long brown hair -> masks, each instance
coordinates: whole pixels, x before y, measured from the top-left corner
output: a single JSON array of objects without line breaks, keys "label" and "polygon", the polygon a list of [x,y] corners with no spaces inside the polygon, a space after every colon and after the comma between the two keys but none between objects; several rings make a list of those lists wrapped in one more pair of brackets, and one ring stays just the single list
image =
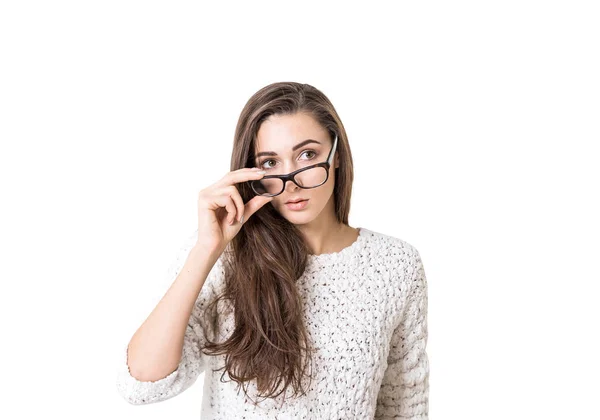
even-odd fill
[{"label": "long brown hair", "polygon": [[[301,297],[296,286],[296,280],[304,273],[310,251],[299,230],[282,216],[268,203],[247,220],[241,230],[228,245],[228,251],[224,253],[225,284],[223,293],[216,298],[213,304],[222,299],[229,299],[234,309],[235,328],[226,341],[218,343],[207,338],[203,353],[210,355],[226,354],[224,367],[233,381],[242,386],[247,396],[245,382],[256,379],[258,392],[266,398],[279,396],[291,385],[296,396],[300,390],[305,395],[302,380],[305,370],[312,359],[308,333],[303,322]],[[262,122],[272,115],[293,115],[300,112],[309,114],[329,132],[333,144],[334,135],[338,136],[339,167],[335,169],[334,201],[336,218],[340,223],[348,225],[353,176],[353,163],[344,127],[331,102],[323,93],[311,85],[292,82],[278,82],[263,87],[250,98],[242,110],[236,129],[230,166],[231,171],[254,166],[254,155],[257,133]],[[245,203],[255,195],[248,183],[239,183],[237,187]],[[284,385],[279,393],[274,394],[283,381]]]}]

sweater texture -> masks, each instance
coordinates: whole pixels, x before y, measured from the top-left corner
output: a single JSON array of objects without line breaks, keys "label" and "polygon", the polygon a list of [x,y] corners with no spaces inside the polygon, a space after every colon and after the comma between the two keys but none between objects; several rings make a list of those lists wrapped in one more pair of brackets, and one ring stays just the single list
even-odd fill
[{"label": "sweater texture", "polygon": [[[313,348],[313,365],[306,370],[313,377],[306,394],[291,398],[292,388],[274,399],[258,397],[255,379],[247,384],[251,401],[223,369],[225,356],[207,356],[200,351],[206,337],[223,339],[233,332],[233,313],[220,303],[209,317],[203,315],[205,307],[222,289],[224,283],[223,254],[211,269],[194,306],[185,334],[181,360],[177,369],[167,376],[154,382],[140,381],[131,376],[127,362],[127,345],[123,349],[123,359],[118,368],[117,391],[128,403],[139,405],[160,402],[177,396],[195,383],[200,374],[205,373],[200,418],[205,420],[260,419],[412,419],[428,420],[429,376],[429,362],[426,348],[428,336],[427,319],[428,301],[426,276],[421,258],[416,248],[404,240],[360,227],[359,236],[354,243],[338,252],[314,255],[310,253],[308,265],[296,283],[303,302],[303,316]],[[197,230],[186,239],[168,270],[166,279],[169,285],[176,279],[197,239]]]}]

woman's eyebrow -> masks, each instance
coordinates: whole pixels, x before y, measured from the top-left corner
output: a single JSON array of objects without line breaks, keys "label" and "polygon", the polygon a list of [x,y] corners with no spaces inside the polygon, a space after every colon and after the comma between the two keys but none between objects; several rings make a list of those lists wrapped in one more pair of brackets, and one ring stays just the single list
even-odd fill
[{"label": "woman's eyebrow", "polygon": [[[312,143],[322,144],[318,141],[313,139],[308,139],[299,143],[292,148],[292,151],[295,151],[300,148],[307,144]],[[255,155],[255,159],[256,158],[263,156],[277,156],[277,153],[270,151],[263,151]]]}]

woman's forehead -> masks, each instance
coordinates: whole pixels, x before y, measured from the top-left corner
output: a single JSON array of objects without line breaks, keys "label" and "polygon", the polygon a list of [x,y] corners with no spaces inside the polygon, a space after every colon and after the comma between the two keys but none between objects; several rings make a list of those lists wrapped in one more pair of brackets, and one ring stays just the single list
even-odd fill
[{"label": "woman's forehead", "polygon": [[288,140],[277,143],[275,141],[269,143],[276,143],[274,147],[270,147],[268,142],[262,142],[263,147],[257,144],[255,156],[257,157],[268,156],[273,156],[290,153],[294,152],[305,146],[317,147],[324,146],[324,141],[314,138],[308,138],[300,140]]}]

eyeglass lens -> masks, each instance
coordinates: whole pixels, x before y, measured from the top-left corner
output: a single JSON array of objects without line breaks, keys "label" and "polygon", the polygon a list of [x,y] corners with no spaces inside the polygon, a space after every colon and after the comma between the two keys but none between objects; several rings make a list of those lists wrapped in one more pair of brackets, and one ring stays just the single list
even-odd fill
[{"label": "eyeglass lens", "polygon": [[[295,176],[295,180],[298,185],[305,188],[313,188],[322,184],[327,180],[327,172],[325,168],[321,167],[316,167],[297,173]],[[260,195],[268,195],[279,194],[283,189],[283,180],[276,178],[265,178],[267,179],[254,180],[252,184],[255,191]]]}]

